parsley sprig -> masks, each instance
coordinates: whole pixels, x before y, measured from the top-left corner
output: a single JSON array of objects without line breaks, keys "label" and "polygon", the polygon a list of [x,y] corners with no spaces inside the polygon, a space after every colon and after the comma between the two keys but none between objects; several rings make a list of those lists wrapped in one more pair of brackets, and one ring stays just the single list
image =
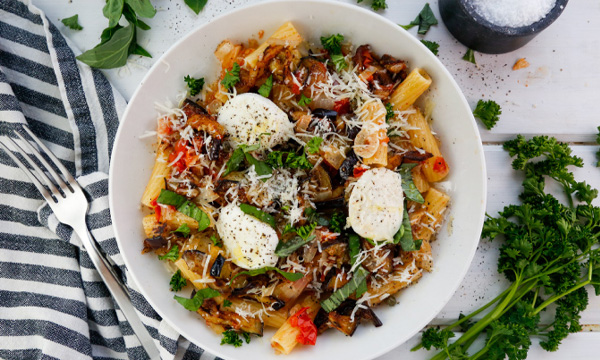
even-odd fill
[{"label": "parsley sprig", "polygon": [[[387,8],[387,5],[386,0],[372,0],[371,5],[370,5],[373,10],[376,11]],[[360,3],[364,0],[357,0],[357,3]]]},{"label": "parsley sprig", "polygon": [[421,40],[421,41],[433,54],[437,56],[438,54],[439,46],[440,46],[437,42],[425,40]]},{"label": "parsley sprig", "polygon": [[199,78],[197,79],[192,77],[188,75],[187,74],[184,78],[184,79],[189,89],[190,96],[194,96],[200,93],[205,83],[205,82],[204,78]]},{"label": "parsley sprig", "polygon": [[[600,208],[592,205],[599,192],[583,182],[577,182],[568,166],[583,167],[582,159],[572,155],[569,147],[553,138],[540,136],[527,140],[520,135],[516,139],[506,142],[504,147],[514,159],[512,165],[514,169],[524,173],[523,188],[520,205],[509,205],[495,217],[488,217],[483,226],[482,237],[492,240],[503,238],[498,261],[498,269],[511,283],[506,289],[490,302],[472,313],[461,318],[443,330],[432,328],[423,333],[420,346],[415,347],[435,348],[442,351],[431,359],[440,360],[449,357],[459,359],[526,359],[532,336],[541,337],[540,347],[553,352],[567,335],[581,330],[580,314],[588,305],[588,293],[586,287],[593,287],[596,295],[600,295]],[[554,180],[563,187],[567,196],[567,204],[562,203],[553,195],[545,192],[546,180]],[[479,337],[485,338],[485,345],[473,355],[469,353],[470,345]],[[450,344],[449,339],[455,336],[453,330],[462,328],[464,334]],[[549,316],[542,325],[539,314],[543,311]],[[470,323],[477,314],[483,315],[480,320]]]},{"label": "parsley sprig", "polygon": [[187,281],[182,275],[180,270],[177,270],[173,275],[170,281],[171,290],[177,292],[175,291],[180,291],[183,287],[187,285]]},{"label": "parsley sprig", "polygon": [[348,65],[343,54],[342,55],[341,44],[344,40],[344,36],[340,34],[334,34],[327,37],[322,37],[320,38],[323,48],[328,51],[332,62],[336,68],[337,71],[347,68]]},{"label": "parsley sprig", "polygon": [[473,110],[473,115],[480,120],[489,131],[494,127],[498,120],[498,116],[502,113],[499,105],[495,101],[491,100],[486,101],[482,100],[479,100],[474,111]]},{"label": "parsley sprig", "polygon": [[230,91],[233,89],[233,88],[240,80],[239,74],[241,69],[239,64],[235,61],[231,70],[227,70],[225,75],[221,82],[221,83],[224,87]]}]

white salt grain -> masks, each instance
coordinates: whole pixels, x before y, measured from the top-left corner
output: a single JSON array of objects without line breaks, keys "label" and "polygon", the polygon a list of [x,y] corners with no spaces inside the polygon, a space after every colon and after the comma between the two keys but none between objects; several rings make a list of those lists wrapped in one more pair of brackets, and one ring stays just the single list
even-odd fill
[{"label": "white salt grain", "polygon": [[495,25],[515,28],[530,25],[544,18],[556,4],[556,0],[472,0],[468,3],[474,8],[475,12],[491,23]]}]

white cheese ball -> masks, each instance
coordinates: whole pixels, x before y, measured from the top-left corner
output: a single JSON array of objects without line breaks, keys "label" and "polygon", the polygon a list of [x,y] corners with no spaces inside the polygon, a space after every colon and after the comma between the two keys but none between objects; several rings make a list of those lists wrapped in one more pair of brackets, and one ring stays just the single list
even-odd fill
[{"label": "white cheese ball", "polygon": [[270,100],[260,95],[252,93],[246,93],[236,96],[225,103],[220,110],[218,116],[218,122],[225,127],[227,134],[229,134],[229,139],[238,145],[241,144],[249,145],[260,144],[260,150],[269,149],[276,145],[286,143],[294,134],[294,124],[290,122],[286,113]]},{"label": "white cheese ball", "polygon": [[219,218],[216,224],[216,228],[233,263],[243,268],[248,270],[261,268],[267,266],[276,266],[278,258],[275,254],[275,249],[279,240],[276,231],[269,225],[243,212],[238,205],[232,203],[222,208],[220,212]]},{"label": "white cheese ball", "polygon": [[358,179],[353,188],[349,201],[349,214],[348,221],[354,231],[362,237],[378,241],[392,242],[394,236],[400,228],[403,218],[403,194],[401,176],[397,173],[385,168],[375,168],[367,171]]}]

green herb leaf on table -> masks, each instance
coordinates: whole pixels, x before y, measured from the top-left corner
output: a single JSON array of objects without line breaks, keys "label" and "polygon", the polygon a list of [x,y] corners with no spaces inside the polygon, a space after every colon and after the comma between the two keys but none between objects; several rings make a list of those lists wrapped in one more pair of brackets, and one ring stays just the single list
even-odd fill
[{"label": "green herb leaf on table", "polygon": [[200,93],[205,83],[205,82],[204,78],[199,78],[197,79],[192,77],[188,75],[187,74],[184,78],[184,79],[189,89],[190,96],[195,96]]},{"label": "green herb leaf on table", "polygon": [[430,7],[427,2],[421,11],[416,18],[412,22],[407,25],[399,25],[407,30],[413,27],[418,25],[418,34],[423,35],[427,33],[431,26],[438,24],[438,21]]},{"label": "green herb leaf on table", "polygon": [[[546,136],[537,136],[527,140],[519,134],[515,139],[505,142],[504,148],[513,159],[512,168],[524,173],[523,190],[520,196],[521,203],[507,206],[495,217],[488,217],[483,224],[482,237],[492,240],[499,238],[503,241],[498,260],[498,269],[509,281],[507,288],[487,304],[470,314],[462,316],[444,330],[428,329],[423,335],[421,344],[415,348],[436,348],[442,351],[431,359],[441,360],[450,356],[457,358],[502,359],[506,358],[525,359],[533,337],[541,337],[540,346],[547,351],[556,351],[563,339],[570,333],[581,331],[581,314],[588,305],[588,293],[586,287],[591,287],[600,295],[600,251],[598,247],[600,236],[600,208],[591,204],[599,192],[584,182],[577,181],[568,167],[583,167],[582,159],[573,155],[568,145]],[[565,193],[566,202],[562,202],[553,194],[545,192],[547,180],[554,180]],[[447,340],[455,335],[451,332],[469,323],[467,331],[452,344]],[[470,346],[476,338],[486,339],[483,347],[478,347],[476,354],[469,354]],[[542,324],[539,316],[544,310],[546,315]],[[555,309],[547,311],[551,305],[555,305]],[[481,312],[479,319],[473,320]]]},{"label": "green herb leaf on table", "polygon": [[187,223],[183,223],[175,230],[173,232],[179,233],[186,237],[188,237],[190,234],[191,230],[188,225]]},{"label": "green herb leaf on table", "polygon": [[435,42],[426,40],[421,40],[421,41],[433,54],[437,56],[438,54],[439,44]]},{"label": "green herb leaf on table", "polygon": [[[371,8],[375,11],[388,8],[387,7],[387,5],[386,0],[372,0],[371,3]],[[360,3],[364,0],[357,0],[357,3]]]},{"label": "green herb leaf on table", "polygon": [[258,93],[264,97],[269,98],[272,89],[273,83],[273,77],[271,74],[263,84],[262,84],[258,90]]},{"label": "green herb leaf on table", "polygon": [[495,101],[491,100],[486,101],[482,100],[479,100],[473,113],[475,117],[481,120],[481,121],[488,130],[491,130],[495,125],[499,119],[499,115],[502,113],[499,105]]},{"label": "green herb leaf on table", "polygon": [[306,106],[312,102],[312,99],[307,97],[303,94],[302,93],[301,98],[298,102],[298,105],[301,106]]},{"label": "green herb leaf on table", "polygon": [[153,18],[156,13],[156,9],[153,6],[150,0],[125,0],[125,3],[129,5],[137,15],[137,16],[145,18]]},{"label": "green herb leaf on table", "polygon": [[335,34],[328,37],[321,37],[320,40],[323,47],[326,50],[331,54],[341,54],[341,44],[344,40],[344,36],[340,34]]},{"label": "green herb leaf on table", "polygon": [[227,70],[225,75],[221,83],[224,87],[230,91],[234,88],[234,87],[240,80],[239,73],[240,75],[240,65],[236,62],[235,61],[231,70]]},{"label": "green herb leaf on table", "polygon": [[181,275],[181,271],[177,270],[173,275],[170,281],[171,290],[176,292],[181,290],[183,287],[187,285],[187,280]]},{"label": "green herb leaf on table", "polygon": [[205,300],[211,298],[217,297],[221,295],[219,291],[209,288],[205,288],[197,291],[191,299],[175,295],[174,298],[177,301],[186,309],[190,311],[194,311],[195,312],[199,310]]},{"label": "green herb leaf on table", "polygon": [[355,293],[366,279],[369,274],[370,273],[361,266],[359,266],[355,271],[351,280],[341,288],[337,290],[327,299],[321,302],[321,308],[327,312],[330,312],[334,310],[345,300],[353,293]]},{"label": "green herb leaf on table", "polygon": [[77,57],[77,59],[94,68],[108,69],[122,66],[126,64],[129,53],[129,48],[134,36],[134,26],[130,25],[129,26],[120,28],[113,33],[109,40],[100,44],[94,48],[87,51]]},{"label": "green herb leaf on table", "polygon": [[414,163],[406,163],[401,165],[398,171],[401,177],[402,182],[402,186],[404,193],[408,199],[417,202],[421,204],[424,203],[424,199],[422,195],[418,190],[414,183],[411,171],[418,164]]},{"label": "green herb leaf on table", "polygon": [[302,278],[305,274],[297,273],[287,272],[275,267],[262,267],[264,268],[255,269],[241,272],[236,275],[231,279],[229,283],[230,283],[236,278],[241,275],[255,276],[265,274],[269,271],[275,271],[281,275],[285,278],[290,281],[296,281]]},{"label": "green herb leaf on table", "polygon": [[73,30],[82,30],[83,28],[78,22],[78,14],[76,14],[72,16],[67,18],[62,19],[61,22],[66,26]]},{"label": "green herb leaf on table", "polygon": [[324,139],[322,137],[316,136],[310,139],[307,143],[305,147],[306,151],[310,154],[315,154],[319,152],[319,148]]},{"label": "green herb leaf on table", "polygon": [[206,229],[210,224],[210,219],[207,214],[203,211],[196,205],[188,200],[183,196],[169,190],[162,189],[156,201],[160,204],[175,206],[177,210],[185,215],[190,217],[194,219],[198,222],[198,231],[202,231]]},{"label": "green herb leaf on table", "polygon": [[[596,140],[596,142],[599,146],[600,144],[600,126],[598,126],[598,134]],[[600,167],[600,149],[599,149],[596,155],[598,160],[596,166],[599,167]]]},{"label": "green herb leaf on table", "polygon": [[120,19],[122,14],[125,1],[123,0],[107,0],[105,5],[103,8],[103,14],[109,21],[108,28],[115,27],[118,23]]},{"label": "green herb leaf on table", "polygon": [[174,262],[179,258],[179,249],[178,245],[173,245],[172,247],[166,254],[158,256],[159,260],[170,260]]},{"label": "green herb leaf on table", "polygon": [[469,48],[465,54],[462,59],[466,61],[470,62],[476,65],[477,65],[476,58],[475,60],[474,50]]},{"label": "green herb leaf on table", "polygon": [[208,1],[209,0],[184,0],[185,4],[191,9],[198,15],[203,9],[204,8]]},{"label": "green herb leaf on table", "polygon": [[246,214],[252,216],[274,228],[276,227],[276,225],[275,218],[271,215],[251,205],[242,203],[241,205],[240,203],[240,209]]}]

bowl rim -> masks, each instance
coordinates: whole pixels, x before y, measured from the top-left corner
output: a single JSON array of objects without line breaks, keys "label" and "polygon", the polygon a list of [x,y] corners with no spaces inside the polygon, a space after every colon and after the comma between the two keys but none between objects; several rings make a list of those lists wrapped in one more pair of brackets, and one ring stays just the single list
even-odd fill
[{"label": "bowl rim", "polygon": [[555,4],[545,16],[539,20],[529,25],[514,27],[496,25],[485,18],[475,11],[473,7],[469,5],[470,0],[450,0],[453,1],[457,1],[460,7],[460,9],[470,20],[484,28],[498,35],[511,38],[525,37],[538,34],[549,26],[558,19],[566,7],[569,0],[556,0]]},{"label": "bowl rim", "polygon": [[[375,17],[380,21],[393,25],[398,31],[405,32],[407,36],[414,45],[426,50],[427,54],[435,59],[438,64],[438,68],[448,77],[449,83],[459,95],[462,102],[456,106],[462,106],[471,109],[457,82],[446,67],[442,63],[421,41],[404,29],[398,27],[396,23],[370,10],[352,3],[345,3],[332,0],[268,0],[243,6],[215,17],[200,25],[195,27],[171,45],[155,62],[149,69],[132,95],[122,116],[122,120],[126,119],[132,110],[131,104],[141,90],[143,85],[146,81],[162,63],[162,59],[169,54],[183,42],[211,24],[229,16],[257,7],[268,6],[272,4],[287,3],[297,3],[307,6],[333,5],[347,10],[359,12],[366,16]],[[481,177],[478,181],[481,185],[481,194],[477,194],[481,200],[482,211],[474,222],[481,230],[485,216],[485,209],[487,202],[487,170],[481,137],[477,124],[472,114],[469,118],[475,137],[474,142],[478,144],[477,152],[481,166]],[[469,252],[466,257],[467,263],[455,279],[459,279],[443,297],[441,302],[434,309],[431,316],[423,317],[418,327],[422,330],[437,315],[454,295],[465,277],[469,269],[477,249],[482,231],[478,230],[478,240],[473,243]],[[152,307],[154,311],[174,329],[191,342],[192,335],[187,329],[172,322],[157,305],[157,301],[147,296],[135,272],[128,270],[128,278],[134,282],[140,293]],[[112,157],[110,161],[108,182],[109,194],[109,206],[112,224],[115,223],[113,190],[115,186],[114,170],[115,162]],[[401,343],[394,342],[375,350],[363,360],[373,359],[386,353],[408,341],[407,339]],[[218,343],[212,344],[207,342],[197,345],[215,355],[224,358],[228,358],[220,349]],[[123,134],[123,120],[119,125],[113,145],[112,154],[118,153],[119,141]],[[120,238],[115,228],[115,238],[121,254],[123,254]],[[121,255],[126,268],[132,268],[127,256]]]}]

